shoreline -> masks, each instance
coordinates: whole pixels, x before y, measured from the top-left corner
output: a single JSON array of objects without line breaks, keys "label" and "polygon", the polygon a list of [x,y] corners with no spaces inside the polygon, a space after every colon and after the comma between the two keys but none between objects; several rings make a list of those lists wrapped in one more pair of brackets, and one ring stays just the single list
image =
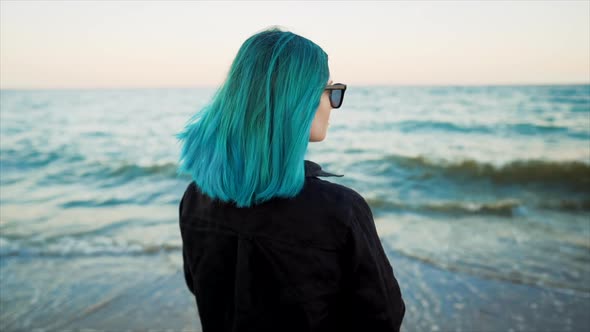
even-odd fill
[{"label": "shoreline", "polygon": [[[182,271],[180,252],[168,252],[153,255],[66,257],[3,257],[0,263],[2,274],[0,285],[2,289],[0,330],[9,332],[24,331],[167,331],[199,332],[201,328],[195,300],[186,287]],[[560,290],[487,279],[441,269],[386,250],[407,306],[402,329],[407,332],[438,331],[580,331],[590,326],[590,318],[586,314],[590,306],[590,294],[579,292],[567,294]]]}]

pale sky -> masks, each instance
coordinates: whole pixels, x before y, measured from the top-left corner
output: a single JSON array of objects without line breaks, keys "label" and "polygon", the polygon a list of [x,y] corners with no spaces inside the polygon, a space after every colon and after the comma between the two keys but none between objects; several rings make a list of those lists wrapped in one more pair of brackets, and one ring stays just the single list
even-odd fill
[{"label": "pale sky", "polygon": [[334,81],[355,85],[441,85],[590,83],[590,1],[378,1],[304,1],[286,2],[256,1],[214,2],[192,1],[2,1],[0,5],[0,88],[84,88],[216,86],[222,82],[241,44],[251,35],[271,25],[278,25],[314,41],[329,54],[331,75]]}]

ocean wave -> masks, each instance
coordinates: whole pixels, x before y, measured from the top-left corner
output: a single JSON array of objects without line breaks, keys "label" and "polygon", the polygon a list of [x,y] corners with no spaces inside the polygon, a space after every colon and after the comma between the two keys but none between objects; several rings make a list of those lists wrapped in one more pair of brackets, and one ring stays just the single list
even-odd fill
[{"label": "ocean wave", "polygon": [[398,129],[403,132],[409,132],[426,131],[435,130],[452,132],[471,133],[481,133],[488,134],[493,132],[493,128],[487,126],[481,125],[465,126],[458,124],[448,122],[434,121],[408,120],[390,124],[384,124],[394,128]]},{"label": "ocean wave", "polygon": [[550,201],[546,201],[539,204],[539,207],[543,208],[548,209],[558,210],[567,212],[590,211],[590,199],[583,200],[565,199]]},{"label": "ocean wave", "polygon": [[408,258],[445,270],[458,273],[464,273],[488,279],[504,281],[526,285],[532,285],[542,287],[549,287],[568,290],[572,290],[590,293],[590,287],[583,283],[569,282],[550,275],[546,273],[537,273],[531,272],[521,269],[513,269],[509,271],[487,267],[483,268],[474,263],[464,262],[457,262],[447,258],[439,259],[411,252],[401,249],[395,249],[391,246],[388,246],[386,241],[382,241],[389,251],[393,251]]},{"label": "ocean wave", "polygon": [[526,214],[526,208],[519,200],[504,200],[495,202],[485,203],[455,202],[432,203],[420,204],[409,204],[401,202],[396,202],[380,199],[374,199],[368,198],[367,201],[370,206],[376,209],[392,209],[406,211],[437,213],[449,215],[487,215],[509,217]]},{"label": "ocean wave", "polygon": [[[530,160],[514,161],[502,166],[496,166],[470,159],[450,162],[430,160],[422,156],[410,157],[395,155],[390,155],[372,162],[388,164],[406,169],[420,170],[423,178],[439,175],[454,177],[466,177],[491,181],[498,184],[516,184],[520,185],[533,184],[560,186],[587,194],[590,193],[590,164],[578,161],[560,161]],[[388,173],[388,167],[380,169],[382,173]]]},{"label": "ocean wave", "polygon": [[[497,166],[487,163],[471,159],[456,161],[439,161],[420,156],[413,157],[397,155],[387,155],[374,160],[362,160],[362,164],[379,164],[377,174],[389,175],[389,168],[394,167],[406,171],[419,171],[418,178],[423,179],[439,175],[454,178],[466,178],[488,180],[498,184],[533,184],[561,186],[566,189],[578,191],[586,194],[590,193],[590,164],[578,161],[517,160],[501,166]],[[190,179],[187,174],[177,174],[178,163],[170,161],[143,164],[127,160],[97,161],[89,161],[83,156],[75,153],[65,152],[61,154],[55,151],[43,154],[29,153],[22,153],[9,149],[2,151],[2,172],[10,172],[13,167],[16,171],[25,167],[42,167],[52,164],[43,171],[44,176],[38,176],[41,185],[53,184],[74,183],[86,179],[105,182],[111,185],[118,185],[125,182],[144,177],[153,177]],[[62,162],[53,164],[57,159]]]},{"label": "ocean wave", "polygon": [[140,165],[132,163],[126,163],[114,166],[115,167],[106,166],[103,173],[109,176],[136,177],[144,176],[149,175],[160,175],[170,177],[175,177],[177,173],[177,164],[172,162],[165,162],[167,163],[157,164]]},{"label": "ocean wave", "polygon": [[[423,171],[425,177],[439,173],[452,176],[466,176],[491,180],[498,183],[515,184],[540,183],[562,184],[577,188],[583,187],[590,188],[590,165],[579,161],[567,161],[561,162],[538,160],[532,160],[514,161],[499,167],[489,164],[470,159],[460,161],[442,162],[431,160],[421,156],[415,157],[409,157],[394,155],[389,155],[376,162],[390,163],[408,169],[418,169]],[[141,165],[133,163],[93,163],[75,175],[82,177],[89,177],[108,178],[112,177],[132,179],[145,176],[159,176],[173,178],[185,176],[177,174],[177,163],[171,162]]]},{"label": "ocean wave", "polygon": [[162,243],[149,245],[113,239],[105,237],[79,237],[67,236],[48,242],[32,242],[25,239],[11,239],[1,236],[0,239],[0,257],[18,256],[33,257],[47,256],[54,257],[102,256],[141,255],[149,255],[182,250],[181,244]]},{"label": "ocean wave", "polygon": [[66,163],[72,163],[85,160],[85,157],[80,154],[74,153],[66,153],[65,149],[61,150],[38,151],[34,149],[15,149],[9,148],[7,149],[0,149],[0,159],[3,168],[16,168],[20,169],[25,168],[38,168],[47,166],[59,161],[62,161]]},{"label": "ocean wave", "polygon": [[18,171],[43,168],[46,176],[41,180],[42,184],[65,183],[74,183],[81,179],[104,179],[115,178],[119,180],[131,180],[146,176],[159,176],[171,178],[177,177],[177,162],[167,162],[142,164],[127,160],[93,161],[75,151],[64,147],[46,151],[38,151],[34,149],[27,150],[10,148],[0,150],[0,160],[3,172]]},{"label": "ocean wave", "polygon": [[65,202],[59,205],[62,208],[68,208],[89,207],[106,207],[118,205],[137,204],[137,201],[133,199],[127,199],[109,198],[101,200],[100,199],[78,200],[74,200]]},{"label": "ocean wave", "polygon": [[582,139],[586,139],[590,138],[590,133],[587,131],[579,131],[571,128],[560,126],[523,123],[488,125],[482,124],[466,125],[442,121],[424,120],[408,120],[394,123],[386,123],[370,129],[374,130],[378,127],[385,126],[385,128],[378,128],[386,130],[396,129],[402,132],[407,133],[426,131],[436,131],[460,133],[471,134],[506,135],[510,136],[513,135],[532,136],[537,135],[563,135],[571,138]]},{"label": "ocean wave", "polygon": [[[177,175],[177,164],[172,162],[166,162],[158,164],[149,164],[143,165],[126,162],[118,162],[114,161],[109,163],[103,162],[94,162],[83,165],[77,168],[63,167],[56,167],[48,171],[47,175],[39,180],[41,185],[72,183],[76,183],[82,180],[89,180],[100,183],[105,186],[115,186],[144,177],[172,178],[179,178],[188,179],[189,177],[183,174]],[[122,202],[99,202],[98,206],[117,204]],[[81,204],[86,204],[91,205],[95,203],[91,202],[78,202]]]},{"label": "ocean wave", "polygon": [[571,96],[565,95],[567,96],[554,96],[547,99],[547,102],[554,104],[580,105],[582,105],[586,106],[586,111],[588,111],[588,107],[590,107],[590,97],[586,95],[577,95]]},{"label": "ocean wave", "polygon": [[508,199],[484,203],[448,201],[450,202],[436,202],[421,204],[408,204],[408,203],[377,198],[366,198],[368,204],[375,209],[389,210],[408,211],[420,213],[432,213],[450,216],[484,215],[493,216],[508,217],[523,216],[528,214],[531,208],[535,208],[551,210],[555,210],[563,212],[579,212],[590,211],[590,200],[585,199],[577,200],[573,199],[542,201],[535,204],[529,202],[525,203],[516,199]]}]

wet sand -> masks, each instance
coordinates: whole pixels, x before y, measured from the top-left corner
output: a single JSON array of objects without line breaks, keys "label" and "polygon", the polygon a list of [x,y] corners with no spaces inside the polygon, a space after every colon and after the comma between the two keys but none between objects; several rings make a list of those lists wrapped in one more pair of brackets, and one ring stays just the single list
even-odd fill
[{"label": "wet sand", "polygon": [[[0,331],[18,331],[201,331],[195,300],[185,286],[182,272],[180,252],[172,251],[153,255],[74,257],[3,257],[0,262],[1,310]],[[397,254],[389,249],[388,253],[407,305],[407,310],[402,327],[403,331],[583,331],[590,328],[590,294],[486,279],[461,273],[451,272]]]}]

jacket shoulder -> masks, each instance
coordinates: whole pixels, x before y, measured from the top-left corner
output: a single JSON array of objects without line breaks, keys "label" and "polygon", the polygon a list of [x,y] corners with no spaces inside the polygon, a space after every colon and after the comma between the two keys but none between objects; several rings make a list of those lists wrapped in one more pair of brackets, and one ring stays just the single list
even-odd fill
[{"label": "jacket shoulder", "polygon": [[359,209],[365,209],[369,208],[368,204],[363,196],[355,190],[349,187],[340,184],[317,178],[307,179],[305,189],[309,190],[312,194],[313,198],[322,204],[327,204],[329,207],[333,205],[338,208],[348,207],[352,209],[351,213]]},{"label": "jacket shoulder", "polygon": [[329,192],[335,195],[346,197],[346,198],[355,200],[358,199],[363,199],[362,195],[355,190],[351,188],[344,185],[333,182],[317,177],[313,177],[306,180],[313,186],[322,188],[323,191]]}]

